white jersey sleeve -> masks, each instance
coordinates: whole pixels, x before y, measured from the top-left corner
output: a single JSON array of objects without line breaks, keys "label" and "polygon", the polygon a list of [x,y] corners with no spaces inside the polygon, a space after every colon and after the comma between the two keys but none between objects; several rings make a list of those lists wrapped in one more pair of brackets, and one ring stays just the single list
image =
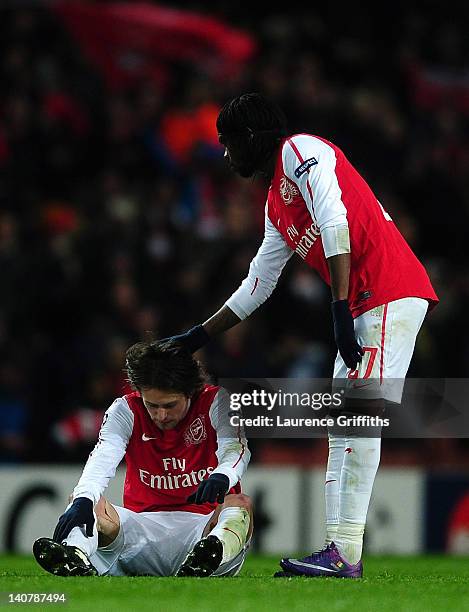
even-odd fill
[{"label": "white jersey sleeve", "polygon": [[96,504],[113,476],[114,477],[116,469],[124,456],[133,428],[134,416],[125,399],[121,397],[115,400],[105,413],[97,442],[86,463],[78,483],[73,492],[73,498],[80,497],[88,497]]},{"label": "white jersey sleeve", "polygon": [[268,299],[276,286],[281,273],[285,265],[293,253],[278,230],[269,219],[266,206],[265,223],[265,229],[263,241],[255,257],[251,262],[248,274],[240,286],[225,303],[241,320],[246,318],[263,303]]},{"label": "white jersey sleeve", "polygon": [[212,473],[220,473],[226,475],[229,479],[231,488],[239,482],[246,470],[251,456],[243,430],[239,427],[235,427],[230,424],[230,406],[229,395],[224,389],[220,389],[213,401],[209,411],[209,415],[211,423],[217,434],[217,438],[218,448],[216,452],[218,460],[218,464]]},{"label": "white jersey sleeve", "polygon": [[336,155],[334,149],[322,140],[311,135],[301,134],[287,139],[282,149],[282,159],[285,176],[298,185],[307,207],[321,234],[326,257],[337,254],[350,252],[350,247],[348,231],[347,211],[342,199],[342,192],[339,185],[336,173]]}]

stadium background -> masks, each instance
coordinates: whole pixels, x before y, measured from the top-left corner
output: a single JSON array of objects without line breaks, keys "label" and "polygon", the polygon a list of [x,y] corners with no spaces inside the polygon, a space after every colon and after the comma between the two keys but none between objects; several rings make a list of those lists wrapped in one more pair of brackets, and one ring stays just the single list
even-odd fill
[{"label": "stadium background", "polygon": [[[467,233],[469,212],[468,147],[469,86],[468,40],[462,17],[432,1],[421,6],[379,7],[379,16],[353,5],[336,10],[318,6],[267,13],[226,2],[184,2],[184,9],[197,12],[197,19],[180,12],[168,14],[154,3],[121,5],[122,14],[115,14],[112,3],[66,3],[14,2],[0,7],[0,271],[2,282],[0,311],[0,477],[7,490],[0,512],[5,535],[1,548],[16,547],[9,519],[13,505],[56,475],[45,466],[59,464],[73,473],[93,446],[104,409],[125,389],[122,365],[125,348],[151,330],[157,338],[176,333],[204,320],[239,285],[262,236],[264,186],[237,178],[226,169],[213,125],[218,110],[225,100],[244,91],[258,90],[276,99],[286,112],[291,130],[314,132],[337,143],[361,171],[429,271],[441,301],[421,331],[409,375],[416,377],[465,377],[469,366],[467,311],[469,299]],[[199,353],[213,377],[328,377],[334,354],[328,290],[300,261],[291,261],[271,299],[248,320]],[[397,531],[420,524],[421,533],[414,549],[445,550],[450,522],[468,530],[469,446],[466,439],[385,441],[380,476],[386,493],[372,520],[382,529],[394,517],[391,499],[418,488],[418,495],[396,524]],[[252,440],[253,468],[284,472],[292,487],[301,488],[309,477],[320,479],[326,457],[326,441]],[[319,499],[314,483],[291,511],[300,522]],[[259,519],[259,533],[277,533],[269,499]],[[275,486],[259,488],[259,507]],[[463,537],[459,548],[469,551]],[[171,54],[163,51],[171,40]]]}]

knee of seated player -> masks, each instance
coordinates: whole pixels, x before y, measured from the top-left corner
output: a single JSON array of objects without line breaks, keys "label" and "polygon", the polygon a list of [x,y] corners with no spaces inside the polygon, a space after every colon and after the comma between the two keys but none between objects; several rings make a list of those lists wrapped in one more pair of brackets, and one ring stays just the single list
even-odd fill
[{"label": "knee of seated player", "polygon": [[109,502],[102,496],[95,507],[95,512],[97,521],[98,541],[99,546],[107,546],[117,537],[120,527],[120,520],[117,512],[110,502]]},{"label": "knee of seated player", "polygon": [[251,512],[252,508],[252,503],[251,499],[248,495],[241,493],[237,494],[231,494],[226,496],[222,507],[241,507]]},{"label": "knee of seated player", "polygon": [[226,508],[233,507],[233,508],[240,507],[246,509],[250,517],[250,523],[247,537],[250,538],[253,531],[253,515],[251,498],[244,494],[230,494],[225,497],[224,503],[216,508],[210,520],[206,526],[204,532],[204,537],[215,527],[222,511]]}]

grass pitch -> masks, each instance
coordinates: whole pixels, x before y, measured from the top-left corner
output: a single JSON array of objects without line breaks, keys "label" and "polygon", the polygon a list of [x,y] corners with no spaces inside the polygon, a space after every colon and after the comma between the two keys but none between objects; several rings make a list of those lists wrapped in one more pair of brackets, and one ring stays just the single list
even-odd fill
[{"label": "grass pitch", "polygon": [[[249,555],[239,577],[214,579],[133,577],[125,578],[100,577],[82,578],[58,578],[46,573],[37,565],[32,557],[0,556],[0,585],[2,609],[17,608],[24,609],[101,612],[142,611],[162,612],[235,611],[255,612],[267,610],[292,612],[298,610],[359,612],[392,611],[456,612],[469,610],[469,558],[455,558],[439,556],[404,557],[375,557],[364,559],[365,578],[358,580],[328,578],[322,579],[275,579],[271,576],[278,568],[278,558]],[[25,593],[66,593],[67,604],[7,604],[6,594],[11,591]]]}]

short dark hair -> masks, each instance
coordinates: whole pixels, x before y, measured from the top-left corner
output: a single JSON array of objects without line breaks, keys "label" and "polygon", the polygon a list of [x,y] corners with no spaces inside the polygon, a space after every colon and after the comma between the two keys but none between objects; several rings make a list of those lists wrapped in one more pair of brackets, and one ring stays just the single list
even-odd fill
[{"label": "short dark hair", "polygon": [[258,156],[269,156],[275,149],[281,139],[287,135],[287,123],[284,113],[276,103],[257,92],[253,92],[240,95],[225,104],[219,114],[217,120],[217,129],[222,139],[240,139],[251,140]]},{"label": "short dark hair", "polygon": [[133,388],[138,390],[154,388],[166,391],[170,391],[184,394],[188,398],[202,390],[208,379],[206,372],[201,363],[197,361],[187,349],[172,341],[153,341],[151,342],[139,342],[131,346],[126,352],[125,369],[127,379]]}]

